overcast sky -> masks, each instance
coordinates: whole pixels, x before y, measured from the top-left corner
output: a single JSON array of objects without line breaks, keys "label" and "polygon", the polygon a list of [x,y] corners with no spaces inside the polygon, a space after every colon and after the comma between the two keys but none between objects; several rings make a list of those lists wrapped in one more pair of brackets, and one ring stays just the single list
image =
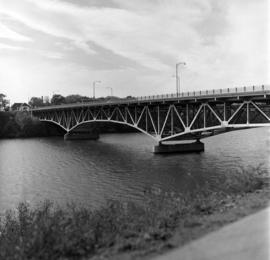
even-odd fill
[{"label": "overcast sky", "polygon": [[71,0],[0,0],[0,93],[4,93],[14,102],[26,101],[30,96],[50,96],[54,93],[71,94],[92,95],[92,83],[96,80],[101,80],[96,89],[96,96],[110,95],[110,91],[107,87],[112,87],[115,95],[122,96],[132,95],[136,96],[175,92],[175,63],[181,61],[188,65],[180,67],[181,90],[188,91],[203,89],[222,88],[257,84],[266,84],[270,82],[267,67],[269,63],[269,47],[270,38],[268,17],[270,12],[268,0]]}]

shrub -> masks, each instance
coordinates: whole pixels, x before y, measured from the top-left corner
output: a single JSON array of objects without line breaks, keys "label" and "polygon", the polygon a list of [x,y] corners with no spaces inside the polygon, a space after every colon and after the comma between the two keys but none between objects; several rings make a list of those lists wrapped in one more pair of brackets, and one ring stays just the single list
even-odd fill
[{"label": "shrub", "polygon": [[109,201],[107,205],[97,210],[75,206],[74,204],[69,204],[64,209],[54,205],[49,201],[45,201],[32,209],[28,203],[20,203],[16,211],[9,211],[0,218],[0,259],[10,260],[37,259],[83,259],[105,251],[109,249],[119,252],[145,248],[149,244],[159,243],[170,238],[178,225],[184,222],[188,222],[191,216],[202,214],[210,214],[221,206],[227,195],[232,196],[252,191],[262,186],[264,182],[261,175],[265,176],[266,172],[258,168],[241,169],[241,171],[224,175],[221,181],[209,182],[202,192],[198,190],[184,194],[178,194],[171,192],[167,192],[154,188],[145,189],[145,199],[142,205],[130,202]]}]

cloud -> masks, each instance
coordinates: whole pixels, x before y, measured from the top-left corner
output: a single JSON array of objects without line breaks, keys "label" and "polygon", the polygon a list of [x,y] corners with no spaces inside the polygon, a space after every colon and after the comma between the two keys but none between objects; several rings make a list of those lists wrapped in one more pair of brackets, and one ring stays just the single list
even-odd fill
[{"label": "cloud", "polygon": [[[175,9],[170,8],[170,5],[162,4],[150,14],[138,13],[125,9],[107,8],[82,8],[69,4],[57,1],[17,1],[11,0],[5,5],[4,12],[14,18],[35,29],[57,37],[63,37],[72,40],[77,47],[83,49],[91,54],[91,49],[87,42],[92,42],[117,54],[136,61],[146,67],[159,70],[168,69],[168,65],[159,60],[158,52],[164,56],[173,57],[183,50],[188,50],[200,40],[189,25],[185,23],[186,18],[192,14],[198,15],[199,13],[178,4]],[[180,32],[183,37],[178,37]],[[179,17],[179,9],[181,14]],[[93,50],[92,54],[96,54]]]},{"label": "cloud", "polygon": [[[138,0],[134,1],[118,0],[103,1],[94,0],[84,1],[66,0],[46,0],[42,1],[30,0],[0,0],[0,15],[10,18],[4,26],[9,29],[21,36],[31,39],[32,43],[25,46],[26,41],[20,40],[18,47],[29,48],[20,58],[30,60],[37,66],[41,66],[48,75],[53,75],[50,84],[57,85],[60,81],[63,92],[74,89],[75,79],[87,88],[91,80],[100,79],[111,86],[115,85],[123,95],[134,94],[140,95],[147,94],[173,92],[175,81],[171,76],[174,72],[176,62],[185,61],[188,65],[180,70],[181,78],[181,86],[184,91],[212,88],[232,87],[236,85],[248,85],[269,82],[268,66],[269,62],[269,44],[267,12],[267,0],[258,1],[254,0],[203,0],[165,0]],[[26,76],[31,77],[32,72],[24,71]],[[12,61],[13,66],[19,66],[19,62]],[[30,79],[27,83],[37,85]],[[10,20],[14,22],[13,26],[7,27],[11,24]],[[71,73],[71,67],[76,73]],[[8,51],[10,57],[12,50]],[[15,59],[19,54],[14,54]],[[2,41],[2,44],[10,44]]]},{"label": "cloud", "polygon": [[120,8],[120,5],[117,4],[116,1],[112,0],[82,0],[78,1],[70,0],[61,0],[59,1],[68,3],[82,7],[95,7],[102,8],[106,7],[113,8]]},{"label": "cloud", "polygon": [[0,50],[8,50],[17,51],[25,49],[24,48],[16,46],[7,45],[7,44],[0,43]]},{"label": "cloud", "polygon": [[22,42],[29,41],[33,41],[28,37],[24,36],[10,29],[6,26],[4,24],[0,23],[0,39],[3,38],[9,39],[15,41],[24,41]]}]

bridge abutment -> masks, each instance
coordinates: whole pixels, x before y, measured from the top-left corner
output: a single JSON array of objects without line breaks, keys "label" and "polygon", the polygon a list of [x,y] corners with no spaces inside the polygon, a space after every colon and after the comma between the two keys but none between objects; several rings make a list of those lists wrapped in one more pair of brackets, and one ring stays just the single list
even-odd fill
[{"label": "bridge abutment", "polygon": [[204,143],[203,143],[198,140],[197,141],[190,143],[169,143],[169,142],[165,144],[160,143],[159,145],[155,146],[154,147],[154,151],[152,151],[156,154],[169,153],[195,153],[203,152],[204,150]]}]

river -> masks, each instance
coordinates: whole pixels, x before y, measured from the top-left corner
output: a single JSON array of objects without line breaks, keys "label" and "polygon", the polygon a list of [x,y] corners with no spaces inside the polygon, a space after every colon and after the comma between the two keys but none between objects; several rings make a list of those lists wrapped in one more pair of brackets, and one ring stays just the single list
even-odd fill
[{"label": "river", "polygon": [[34,204],[45,199],[49,199],[61,205],[71,201],[83,205],[98,207],[110,199],[131,200],[143,201],[144,195],[144,190],[149,187],[154,187],[168,191],[185,192],[192,189],[196,186],[202,188],[205,181],[238,169],[242,167],[263,165],[265,169],[270,170],[269,159],[269,128],[257,128],[232,132],[202,140],[205,144],[205,152],[198,154],[185,154],[157,155],[153,154],[152,150],[155,143],[148,137],[140,133],[122,134],[105,134],[97,141],[65,141],[59,137],[24,139],[14,139],[0,140],[0,211],[14,208],[19,202],[24,201]]}]

